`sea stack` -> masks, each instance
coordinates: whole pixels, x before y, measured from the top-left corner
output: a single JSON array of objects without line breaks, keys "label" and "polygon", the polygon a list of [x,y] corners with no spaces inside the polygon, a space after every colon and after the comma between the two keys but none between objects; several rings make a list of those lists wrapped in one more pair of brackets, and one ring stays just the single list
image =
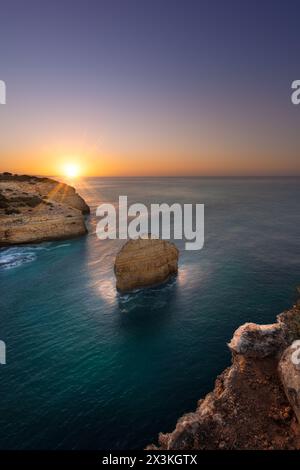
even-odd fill
[{"label": "sea stack", "polygon": [[133,240],[128,240],[118,254],[115,261],[114,269],[116,277],[116,287],[121,292],[127,292],[135,289],[154,285],[162,283],[167,280],[170,276],[176,274],[178,269],[178,262],[179,252],[177,248],[174,244],[164,240],[147,238],[141,238]]},{"label": "sea stack", "polygon": [[35,243],[44,241],[64,239],[82,235],[87,232],[83,215],[89,213],[89,207],[82,198],[78,195],[73,187],[49,178],[43,178],[25,175],[13,175],[9,173],[1,173],[0,178],[0,246],[28,243]]}]

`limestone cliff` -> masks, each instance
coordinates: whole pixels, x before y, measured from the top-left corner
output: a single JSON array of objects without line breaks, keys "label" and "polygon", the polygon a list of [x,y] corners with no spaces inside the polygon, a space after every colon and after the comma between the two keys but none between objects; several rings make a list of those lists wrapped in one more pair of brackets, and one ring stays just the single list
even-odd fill
[{"label": "limestone cliff", "polygon": [[138,288],[158,284],[167,280],[173,274],[177,273],[178,265],[178,250],[175,245],[164,240],[145,238],[140,238],[135,240],[129,240],[122,248],[116,257],[114,269],[117,281],[117,289],[122,292],[126,292]]},{"label": "limestone cliff", "polygon": [[0,178],[0,246],[37,242],[69,238],[85,234],[87,230],[85,225],[84,214],[89,213],[89,208],[85,202],[76,192],[74,188],[66,184],[60,183],[52,179],[23,175],[13,175],[9,173],[1,173]]},{"label": "limestone cliff", "polygon": [[158,447],[154,445],[147,447],[151,449],[172,449],[180,450],[203,449],[300,449],[300,428],[297,416],[300,421],[300,367],[291,361],[291,355],[300,344],[294,342],[300,338],[300,307],[298,301],[295,306],[277,317],[277,322],[271,325],[257,325],[249,322],[238,328],[228,346],[232,353],[232,365],[217,378],[214,390],[198,403],[196,411],[185,415],[178,421],[175,430],[168,434],[160,434]]}]

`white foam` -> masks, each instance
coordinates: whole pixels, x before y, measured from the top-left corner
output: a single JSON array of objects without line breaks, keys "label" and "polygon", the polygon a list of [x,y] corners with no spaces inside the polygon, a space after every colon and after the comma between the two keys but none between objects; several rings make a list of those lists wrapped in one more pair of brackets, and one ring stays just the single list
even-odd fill
[{"label": "white foam", "polygon": [[0,270],[5,270],[17,267],[35,260],[37,256],[36,255],[35,249],[26,247],[14,247],[6,249],[0,250]]}]

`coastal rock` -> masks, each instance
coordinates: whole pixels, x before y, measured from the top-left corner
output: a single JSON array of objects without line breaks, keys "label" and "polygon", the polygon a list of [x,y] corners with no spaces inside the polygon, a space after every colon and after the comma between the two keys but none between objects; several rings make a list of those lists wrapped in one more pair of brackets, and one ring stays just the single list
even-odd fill
[{"label": "coastal rock", "polygon": [[9,173],[1,173],[0,178],[0,246],[55,240],[69,238],[85,234],[87,231],[83,214],[89,213],[89,208],[83,199],[78,195],[73,187],[67,185],[48,178],[42,178],[25,175],[13,175]]},{"label": "coastal rock", "polygon": [[300,340],[297,340],[292,343],[292,345],[285,350],[282,356],[278,366],[279,374],[284,387],[285,392],[299,422],[300,424]]},{"label": "coastal rock", "polygon": [[270,325],[257,325],[249,322],[238,328],[229,344],[232,354],[232,365],[223,372],[216,380],[214,390],[201,399],[195,412],[187,414],[180,418],[173,433],[159,434],[158,446],[150,445],[148,449],[179,450],[254,449],[258,450],[285,449],[300,449],[300,427],[296,418],[300,419],[300,372],[290,361],[291,355],[295,350],[295,344],[281,355],[290,340],[297,337],[300,318],[300,309],[295,306],[290,310],[285,312],[277,317],[277,323]]},{"label": "coastal rock", "polygon": [[260,325],[253,323],[245,323],[236,330],[233,337],[228,345],[230,349],[233,353],[255,358],[264,358],[272,355],[277,354],[285,340],[282,326],[278,323],[267,325]]},{"label": "coastal rock", "polygon": [[284,312],[277,316],[277,320],[281,326],[284,332],[285,342],[285,347],[291,344],[296,339],[300,338],[300,305],[296,304],[291,309]]},{"label": "coastal rock", "polygon": [[164,282],[172,275],[177,273],[178,267],[178,260],[179,252],[175,245],[164,240],[145,238],[141,238],[134,240],[128,240],[118,254],[115,261],[114,269],[117,281],[116,286],[119,291],[124,292],[130,291],[134,289],[157,284]]},{"label": "coastal rock", "polygon": [[284,312],[277,316],[277,323],[265,325],[260,325],[253,323],[246,323],[238,328],[235,332],[233,337],[228,345],[233,354],[241,354],[248,357],[259,358],[275,355],[280,355],[286,347],[292,343],[295,339],[300,338],[300,317],[299,308],[296,304],[293,308]]}]

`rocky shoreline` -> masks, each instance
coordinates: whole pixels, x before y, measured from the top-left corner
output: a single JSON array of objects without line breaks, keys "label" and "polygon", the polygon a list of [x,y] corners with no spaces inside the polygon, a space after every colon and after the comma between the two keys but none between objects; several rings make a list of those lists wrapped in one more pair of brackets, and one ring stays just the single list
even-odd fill
[{"label": "rocky shoreline", "polygon": [[0,174],[0,246],[8,246],[17,244],[34,243],[45,241],[65,239],[80,236],[88,232],[85,224],[84,215],[89,213],[89,208],[81,196],[77,194],[74,188],[66,184],[51,179],[25,175],[15,175],[7,172]]},{"label": "rocky shoreline", "polygon": [[216,380],[214,390],[199,401],[195,412],[189,413],[180,418],[173,432],[159,435],[158,445],[150,445],[147,449],[178,450],[254,449],[263,450],[300,449],[300,367],[292,361],[292,354],[296,354],[298,345],[296,341],[300,338],[300,307],[299,301],[291,309],[279,315],[276,323],[269,325],[259,325],[247,322],[236,330],[232,339],[228,345],[232,353],[232,364]]}]

